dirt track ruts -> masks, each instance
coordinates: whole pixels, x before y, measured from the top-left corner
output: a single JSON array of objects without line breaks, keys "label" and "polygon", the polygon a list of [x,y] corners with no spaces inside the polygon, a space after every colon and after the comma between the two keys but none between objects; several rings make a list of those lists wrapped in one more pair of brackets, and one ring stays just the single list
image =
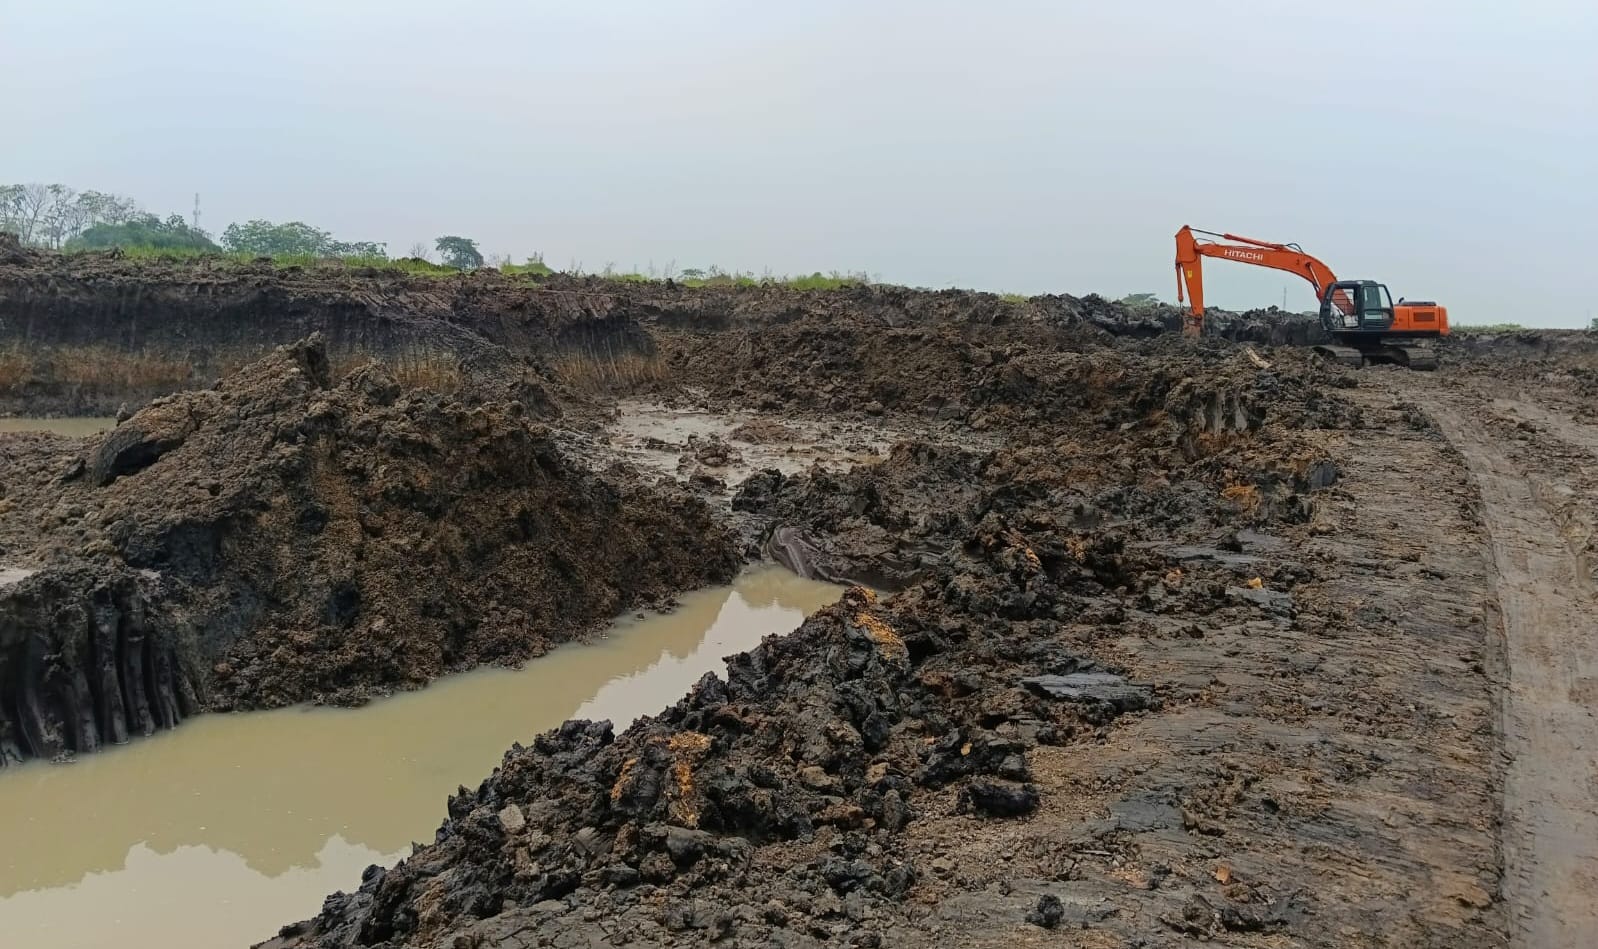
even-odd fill
[{"label": "dirt track ruts", "polygon": [[[1490,410],[1471,412],[1451,398],[1435,398],[1428,406],[1435,420],[1464,457],[1479,488],[1493,564],[1492,585],[1508,662],[1508,680],[1500,692],[1503,748],[1510,760],[1504,788],[1502,839],[1503,863],[1502,896],[1509,910],[1511,945],[1544,949],[1591,946],[1598,917],[1598,776],[1592,755],[1598,748],[1598,720],[1591,708],[1598,689],[1598,594],[1538,491],[1537,454],[1509,444],[1487,423]],[[1573,446],[1590,453],[1598,438],[1578,438],[1588,428],[1531,406],[1516,415],[1540,417],[1544,437],[1551,428],[1557,440],[1586,442]]]}]

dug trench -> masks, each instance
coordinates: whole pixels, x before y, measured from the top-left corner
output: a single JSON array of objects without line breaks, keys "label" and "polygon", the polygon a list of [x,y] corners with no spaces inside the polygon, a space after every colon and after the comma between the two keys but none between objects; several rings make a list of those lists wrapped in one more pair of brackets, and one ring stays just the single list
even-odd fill
[{"label": "dug trench", "polygon": [[[453,797],[433,841],[327,899],[320,916],[284,927],[270,946],[797,945],[1148,945],[1503,946],[1508,926],[1500,889],[1496,680],[1504,664],[1488,633],[1489,562],[1466,463],[1391,378],[1324,368],[1300,351],[1105,332],[1095,303],[1066,299],[1076,317],[1003,307],[977,296],[873,292],[808,298],[727,291],[619,303],[651,347],[649,372],[593,371],[605,385],[582,394],[535,357],[519,363],[547,403],[470,380],[449,394],[398,383],[378,365],[336,374],[316,343],[293,344],[219,384],[156,402],[96,441],[10,435],[4,464],[5,702],[14,753],[54,753],[116,738],[117,709],[130,732],[200,710],[359,699],[483,662],[519,662],[628,608],[726,577],[750,555],[857,586],[792,632],[737,656],[672,707],[619,733],[607,723],[573,722],[513,747],[490,777]],[[613,414],[640,405],[740,416],[739,435],[648,445]],[[644,474],[641,457],[680,476]],[[830,432],[839,451],[812,450]]]}]

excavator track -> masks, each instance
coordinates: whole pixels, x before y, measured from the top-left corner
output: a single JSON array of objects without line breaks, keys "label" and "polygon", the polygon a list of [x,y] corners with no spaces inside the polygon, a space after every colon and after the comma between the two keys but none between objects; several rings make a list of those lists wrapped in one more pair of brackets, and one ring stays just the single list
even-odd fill
[{"label": "excavator track", "polygon": [[1325,358],[1338,364],[1352,368],[1383,364],[1398,365],[1416,371],[1431,371],[1437,369],[1439,363],[1435,347],[1426,343],[1409,343],[1383,342],[1358,347],[1335,344],[1320,344],[1313,347],[1315,352]]},{"label": "excavator track", "polygon": [[1429,345],[1418,345],[1402,346],[1388,345],[1385,349],[1402,351],[1403,357],[1402,364],[1411,370],[1424,371],[1432,371],[1438,368],[1439,363],[1436,349]]},{"label": "excavator track", "polygon": [[1313,351],[1326,359],[1341,365],[1353,368],[1361,368],[1365,364],[1364,355],[1360,350],[1352,347],[1325,344],[1314,346]]}]

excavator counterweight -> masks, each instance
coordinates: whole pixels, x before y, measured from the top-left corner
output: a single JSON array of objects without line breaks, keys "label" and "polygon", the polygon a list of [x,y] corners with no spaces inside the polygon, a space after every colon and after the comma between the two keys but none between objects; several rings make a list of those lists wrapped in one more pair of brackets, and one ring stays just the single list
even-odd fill
[{"label": "excavator counterweight", "polygon": [[1448,333],[1447,309],[1435,303],[1401,301],[1395,306],[1385,285],[1370,280],[1338,280],[1329,266],[1293,243],[1281,244],[1225,233],[1208,232],[1184,226],[1176,233],[1176,264],[1179,302],[1189,302],[1183,333],[1194,336],[1201,332],[1204,313],[1203,258],[1211,257],[1280,270],[1300,276],[1313,286],[1320,304],[1319,319],[1333,342],[1315,347],[1319,353],[1340,363],[1356,367],[1374,363],[1392,363],[1425,370],[1437,368],[1434,340]]}]

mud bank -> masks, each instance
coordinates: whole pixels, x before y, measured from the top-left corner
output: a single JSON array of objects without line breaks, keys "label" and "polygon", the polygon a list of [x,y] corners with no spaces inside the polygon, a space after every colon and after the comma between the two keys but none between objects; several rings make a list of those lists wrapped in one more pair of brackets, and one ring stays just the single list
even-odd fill
[{"label": "mud bank", "polygon": [[212,388],[159,400],[103,436],[80,441],[36,434],[7,436],[0,471],[0,561],[30,572],[0,589],[0,747],[6,760],[81,752],[172,725],[199,711],[270,707],[308,700],[349,705],[388,690],[414,688],[449,671],[527,659],[637,606],[661,604],[677,592],[729,579],[741,561],[732,534],[692,495],[618,469],[595,471],[567,454],[552,431],[521,402],[470,401],[399,387],[374,363],[334,382],[324,346],[315,340],[282,348]]},{"label": "mud bank", "polygon": [[573,358],[614,363],[649,358],[651,343],[646,333],[607,295],[557,292],[488,272],[454,277],[420,277],[393,270],[334,267],[276,267],[266,260],[250,265],[220,258],[176,261],[128,260],[112,252],[67,255],[21,249],[0,261],[0,412],[18,414],[110,415],[125,403],[136,407],[159,395],[205,386],[279,346],[319,332],[339,373],[374,356],[382,359],[407,381],[447,388],[494,383]]},{"label": "mud bank", "polygon": [[706,671],[726,669],[721,657],[791,628],[842,592],[774,567],[742,572],[733,585],[685,593],[669,614],[629,615],[589,642],[566,644],[517,670],[484,668],[354,709],[306,708],[201,717],[170,733],[59,766],[37,761],[0,771],[0,813],[6,814],[7,849],[0,857],[0,920],[9,946],[50,949],[116,946],[126,949],[211,949],[246,946],[288,919],[316,913],[326,893],[357,880],[366,865],[400,860],[413,840],[428,839],[449,794],[493,769],[507,746],[576,715],[597,715],[624,722],[673,702]]}]

